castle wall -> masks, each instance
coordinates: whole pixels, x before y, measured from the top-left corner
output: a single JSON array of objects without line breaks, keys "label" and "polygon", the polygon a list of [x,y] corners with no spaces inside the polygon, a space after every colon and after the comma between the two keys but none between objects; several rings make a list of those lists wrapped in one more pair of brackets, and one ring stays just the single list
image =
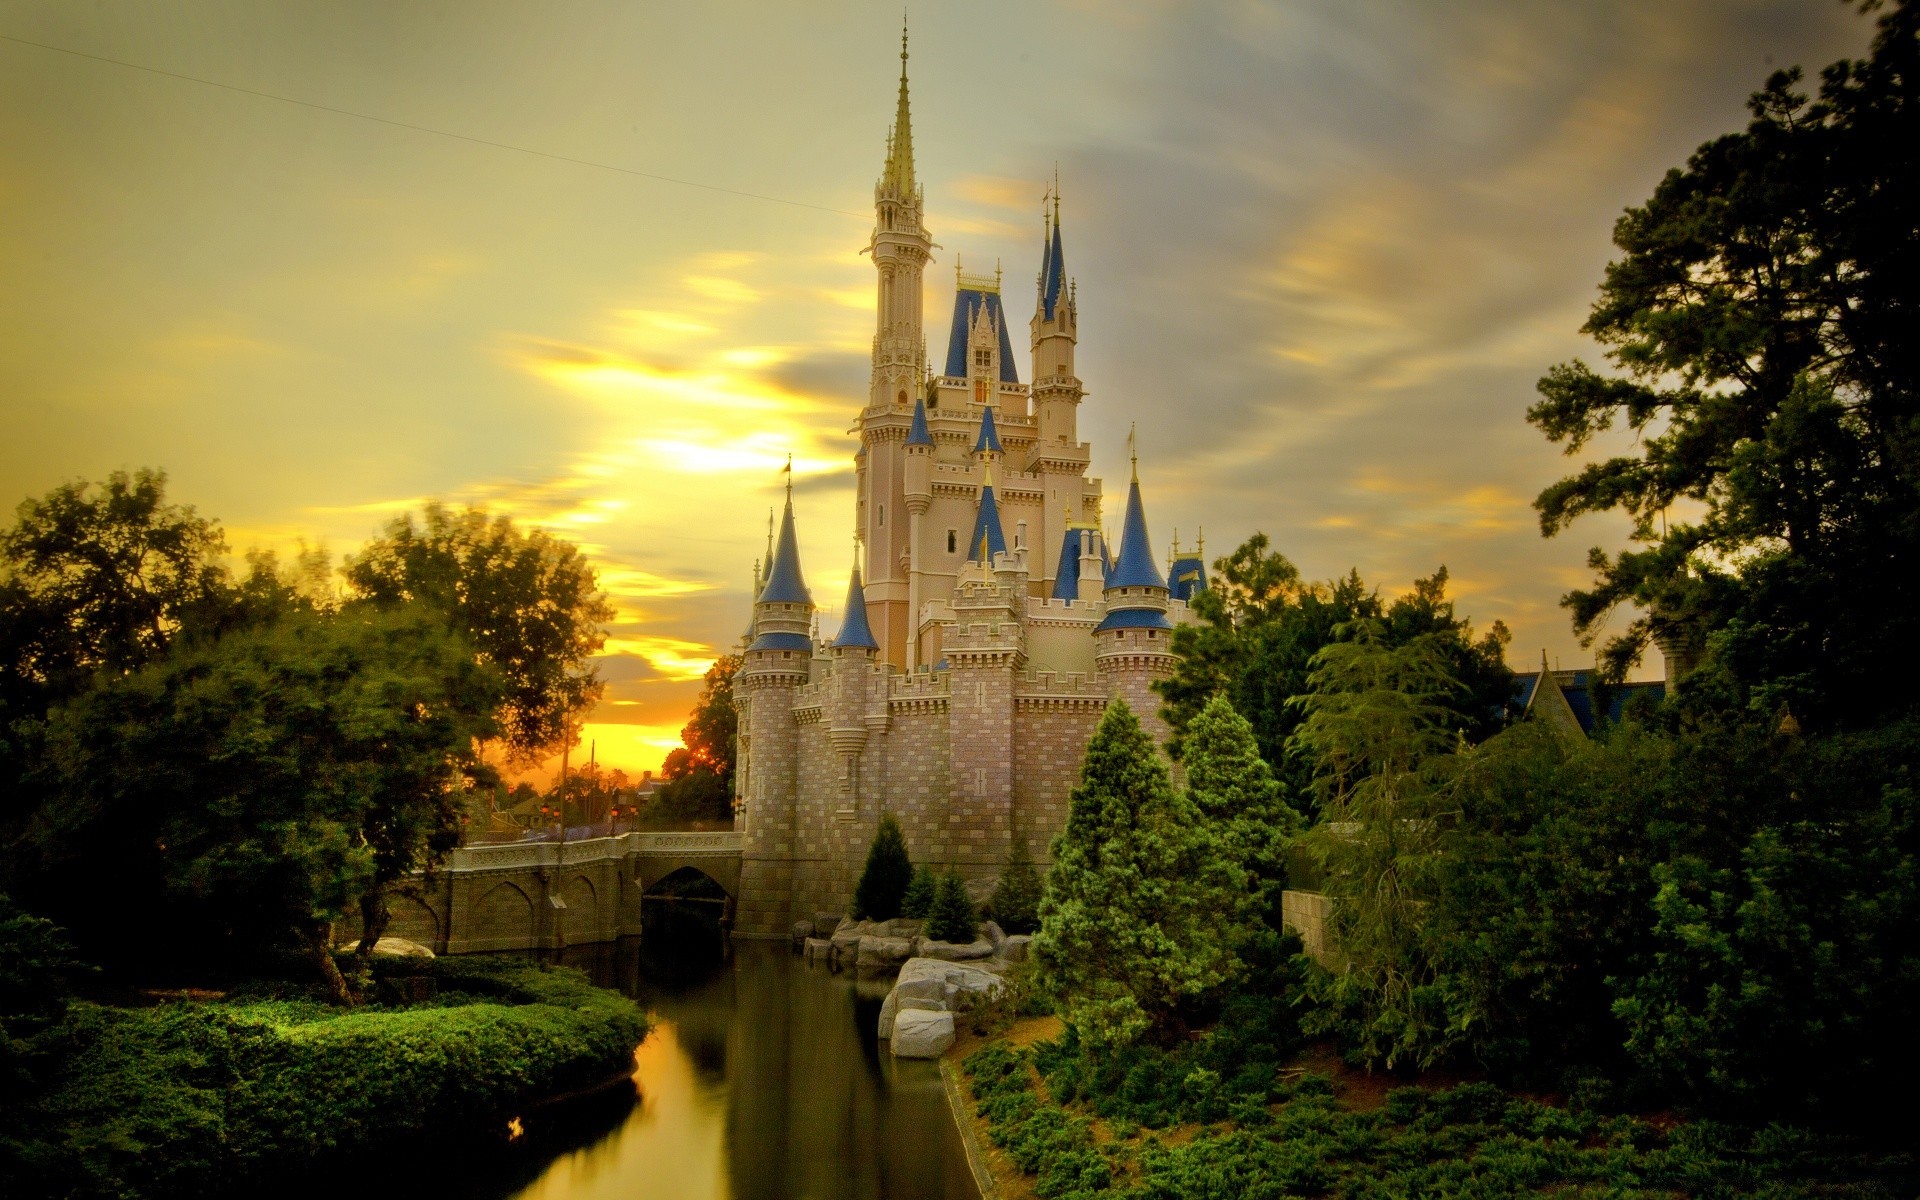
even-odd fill
[{"label": "castle wall", "polygon": [[1043,867],[1050,864],[1050,843],[1065,826],[1071,791],[1079,781],[1082,758],[1106,704],[1105,695],[1093,687],[1085,697],[1024,694],[1015,700],[1016,768],[1013,778],[1013,836],[1024,841],[1031,860]]}]

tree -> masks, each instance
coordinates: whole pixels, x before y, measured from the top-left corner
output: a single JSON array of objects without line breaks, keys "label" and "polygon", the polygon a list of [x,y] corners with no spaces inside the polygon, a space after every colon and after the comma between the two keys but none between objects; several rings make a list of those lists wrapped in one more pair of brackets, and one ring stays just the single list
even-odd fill
[{"label": "tree", "polygon": [[1249,927],[1264,918],[1278,927],[1280,893],[1285,888],[1285,855],[1301,828],[1300,814],[1283,799],[1281,787],[1259,753],[1252,727],[1223,695],[1213,697],[1188,726],[1185,755],[1188,794],[1201,815],[1215,830],[1223,851],[1248,877],[1248,911],[1243,915]]},{"label": "tree", "polygon": [[1008,934],[1030,934],[1038,927],[1039,908],[1044,892],[1043,882],[1032,861],[1024,839],[1016,835],[1008,864],[997,881],[990,900],[990,908],[994,919]]},{"label": "tree", "polygon": [[1590,552],[1595,584],[1564,597],[1578,631],[1590,641],[1622,603],[1641,611],[1603,650],[1606,671],[1616,679],[1656,639],[1688,662],[1704,657],[1700,692],[1770,714],[1787,705],[1801,720],[1855,722],[1878,716],[1888,675],[1911,673],[1920,639],[1920,584],[1911,566],[1920,547],[1920,416],[1913,331],[1920,266],[1920,8],[1904,0],[1886,7],[1868,60],[1837,62],[1824,71],[1817,100],[1798,92],[1799,70],[1777,72],[1751,100],[1748,128],[1704,144],[1613,230],[1622,258],[1611,264],[1585,328],[1620,373],[1604,376],[1580,361],[1554,366],[1542,379],[1528,419],[1573,455],[1620,420],[1634,433],[1633,452],[1594,462],[1545,489],[1536,500],[1543,535],[1555,536],[1582,514],[1619,509],[1631,517],[1635,550]]},{"label": "tree", "polygon": [[1386,639],[1396,645],[1426,634],[1441,634],[1455,673],[1467,686],[1448,701],[1458,727],[1470,741],[1480,741],[1505,725],[1512,694],[1512,677],[1504,663],[1507,630],[1497,621],[1489,633],[1476,638],[1469,622],[1457,616],[1445,593],[1448,576],[1444,567],[1389,605],[1354,572],[1323,585],[1304,582],[1293,564],[1270,548],[1266,535],[1257,533],[1230,555],[1217,561],[1211,586],[1194,598],[1194,609],[1201,621],[1174,630],[1175,672],[1153,686],[1167,702],[1162,712],[1174,729],[1173,752],[1184,756],[1188,726],[1214,696],[1223,694],[1252,727],[1260,754],[1306,813],[1314,809],[1311,768],[1288,752],[1288,741],[1304,716],[1288,701],[1308,690],[1312,656],[1339,637],[1336,631],[1362,620],[1382,620]]},{"label": "tree", "polygon": [[522,530],[509,519],[472,508],[457,513],[430,502],[419,519],[410,514],[397,519],[348,563],[344,573],[355,602],[386,608],[415,603],[431,607],[474,648],[477,659],[498,672],[505,686],[496,719],[500,738],[513,762],[535,761],[573,736],[573,721],[600,696],[602,685],[590,660],[605,642],[603,627],[616,613],[599,590],[593,568],[576,547],[540,529]]},{"label": "tree", "polygon": [[903,900],[912,880],[913,869],[899,824],[890,812],[882,815],[853,898],[853,916],[859,919],[883,921],[900,917]]},{"label": "tree", "polygon": [[40,780],[52,802],[41,808],[35,840],[54,870],[85,854],[90,870],[113,864],[119,885],[104,897],[110,911],[88,915],[95,935],[124,930],[124,904],[172,897],[186,929],[223,930],[243,944],[268,945],[285,931],[296,933],[338,1002],[355,999],[331,956],[330,925],[353,907],[384,914],[383,889],[456,845],[461,799],[469,783],[491,779],[476,744],[495,731],[490,720],[503,685],[435,613],[354,609],[339,613],[293,612],[270,624],[179,647],[147,668],[105,681],[51,713]]},{"label": "tree", "polygon": [[1410,1059],[1424,1067],[1442,1058],[1456,1042],[1422,935],[1440,857],[1438,824],[1446,788],[1436,766],[1461,739],[1448,702],[1460,692],[1440,634],[1422,635],[1400,646],[1388,646],[1382,627],[1369,621],[1315,655],[1310,691],[1296,702],[1306,716],[1292,739],[1295,750],[1313,764],[1323,818],[1307,842],[1326,864],[1331,930],[1342,961],[1338,973],[1321,975],[1315,991],[1326,1007],[1314,1016],[1323,1029],[1340,1026],[1363,1061],[1391,1066]]},{"label": "tree", "polygon": [[1125,703],[1117,699],[1109,705],[1087,749],[1080,782],[1072,792],[1066,826],[1051,846],[1052,863],[1032,950],[1042,981],[1085,1043],[1097,1051],[1116,1050],[1151,1032],[1167,1037],[1178,1029],[1180,1008],[1221,986],[1234,970],[1233,954],[1219,927],[1219,914],[1232,911],[1246,885],[1238,869],[1222,856],[1190,799],[1175,790],[1150,738]]},{"label": "tree", "polygon": [[900,915],[908,919],[925,920],[932,910],[938,886],[937,878],[929,867],[919,866],[915,871],[901,902]]},{"label": "tree", "polygon": [[959,875],[950,871],[940,877],[932,904],[928,913],[926,931],[928,937],[934,940],[952,943],[967,944],[975,940],[978,930],[975,908]]},{"label": "tree", "polygon": [[685,758],[677,762],[670,757],[676,768],[667,774],[670,779],[691,770],[705,770],[717,776],[731,795],[737,737],[737,715],[733,701],[732,682],[743,661],[743,655],[722,655],[705,673],[703,688],[681,733]]}]

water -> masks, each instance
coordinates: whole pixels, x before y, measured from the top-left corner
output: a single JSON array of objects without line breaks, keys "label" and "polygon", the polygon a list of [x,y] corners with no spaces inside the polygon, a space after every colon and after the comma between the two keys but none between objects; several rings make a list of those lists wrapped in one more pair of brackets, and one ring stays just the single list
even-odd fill
[{"label": "water", "polygon": [[689,968],[684,960],[643,961],[635,944],[574,951],[567,961],[641,1001],[655,1018],[655,1028],[636,1053],[638,1100],[621,1095],[529,1116],[528,1156],[493,1195],[521,1200],[922,1200],[976,1200],[977,1195],[934,1063],[893,1060],[874,1035],[885,982],[863,984],[801,961],[781,946],[741,945],[729,960]]}]

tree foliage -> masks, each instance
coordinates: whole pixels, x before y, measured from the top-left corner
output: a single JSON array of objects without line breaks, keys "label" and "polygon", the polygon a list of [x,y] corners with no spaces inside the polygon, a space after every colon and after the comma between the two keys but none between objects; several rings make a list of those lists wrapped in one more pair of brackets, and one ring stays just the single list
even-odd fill
[{"label": "tree foliage", "polygon": [[595,570],[576,547],[540,529],[526,529],[473,507],[457,512],[430,502],[419,517],[403,515],[348,562],[344,575],[357,602],[382,607],[421,604],[445,615],[444,620],[505,683],[497,715],[498,737],[515,762],[536,760],[572,739],[575,720],[600,694],[602,686],[590,660],[605,642],[604,626],[616,613],[598,588]]},{"label": "tree foliage", "polygon": [[1235,966],[1230,932],[1221,928],[1220,915],[1234,911],[1245,888],[1244,876],[1219,850],[1208,826],[1186,795],[1174,789],[1153,743],[1125,703],[1116,699],[1108,707],[1086,751],[1081,780],[1072,793],[1065,829],[1056,837],[1032,955],[1065,1020],[1092,1046],[1114,1050],[1151,1032],[1169,1033],[1177,1024],[1181,1006],[1223,985]]},{"label": "tree foliage", "polygon": [[1040,904],[1044,893],[1043,882],[1033,863],[1024,839],[1016,834],[1008,863],[996,882],[989,905],[994,919],[1007,934],[1030,934],[1038,927]]},{"label": "tree foliage", "polygon": [[1188,726],[1184,759],[1189,796],[1205,821],[1218,833],[1222,852],[1248,877],[1247,910],[1242,919],[1250,924],[1279,918],[1280,893],[1285,887],[1285,855],[1302,827],[1300,815],[1283,797],[1281,786],[1260,754],[1252,726],[1236,712],[1223,694],[1212,698]]},{"label": "tree foliage", "polygon": [[900,916],[917,920],[925,920],[932,910],[938,887],[938,879],[931,869],[923,865],[915,869],[910,883],[901,901]]},{"label": "tree foliage", "polygon": [[890,812],[881,816],[861,877],[855,888],[852,915],[859,919],[889,921],[900,916],[902,902],[912,881],[913,868],[898,821]]},{"label": "tree foliage", "polygon": [[1613,240],[1624,255],[1611,265],[1585,328],[1619,372],[1605,376],[1576,360],[1546,374],[1528,419],[1573,455],[1619,422],[1634,434],[1633,451],[1598,460],[1544,490],[1536,502],[1544,534],[1555,535],[1584,513],[1619,509],[1631,516],[1638,550],[1591,553],[1596,583],[1564,598],[1578,630],[1591,640],[1619,604],[1636,604],[1641,613],[1606,644],[1603,661],[1617,678],[1654,637],[1719,666],[1731,701],[1772,713],[1784,704],[1807,720],[1872,718],[1886,671],[1911,672],[1920,635],[1920,579],[1910,566],[1920,545],[1920,404],[1915,391],[1920,235],[1920,8],[1904,1],[1885,8],[1870,57],[1827,67],[1815,99],[1798,90],[1799,70],[1777,72],[1752,99],[1749,127],[1707,143],[1616,224]]},{"label": "tree foliage", "polygon": [[1354,573],[1324,584],[1306,582],[1287,558],[1272,550],[1265,534],[1256,534],[1229,555],[1216,561],[1213,581],[1192,602],[1200,622],[1175,628],[1172,645],[1177,658],[1174,673],[1153,686],[1167,702],[1163,714],[1175,730],[1174,752],[1184,756],[1189,725],[1215,695],[1223,695],[1252,727],[1261,757],[1275,771],[1304,812],[1313,812],[1312,768],[1288,750],[1289,741],[1304,715],[1288,701],[1308,690],[1313,656],[1340,636],[1337,631],[1367,620],[1381,622],[1382,636],[1394,646],[1427,635],[1439,635],[1462,689],[1447,701],[1457,727],[1473,742],[1497,732],[1507,718],[1513,683],[1503,657],[1508,635],[1500,623],[1479,638],[1446,597],[1448,575],[1444,567],[1389,604]]},{"label": "tree foliage", "polygon": [[960,876],[950,871],[941,876],[936,886],[934,897],[927,914],[926,934],[930,939],[952,943],[967,944],[974,941],[978,932],[977,913]]}]

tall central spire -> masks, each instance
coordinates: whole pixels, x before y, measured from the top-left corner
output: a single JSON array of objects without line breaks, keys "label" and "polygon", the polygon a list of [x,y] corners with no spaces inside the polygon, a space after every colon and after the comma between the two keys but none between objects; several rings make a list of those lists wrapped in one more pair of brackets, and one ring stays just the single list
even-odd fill
[{"label": "tall central spire", "polygon": [[895,122],[889,136],[889,153],[882,185],[902,197],[910,196],[915,188],[915,182],[907,67],[908,55],[908,32],[903,18],[901,65]]}]

